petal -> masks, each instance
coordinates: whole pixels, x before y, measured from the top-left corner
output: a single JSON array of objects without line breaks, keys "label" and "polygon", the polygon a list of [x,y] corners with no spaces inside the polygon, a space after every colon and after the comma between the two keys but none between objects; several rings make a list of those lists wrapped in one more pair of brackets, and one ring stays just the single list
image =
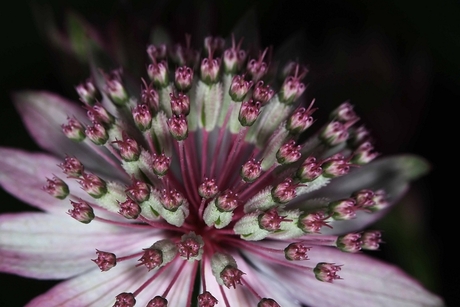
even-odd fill
[{"label": "petal", "polygon": [[[300,268],[294,268],[268,262],[257,255],[250,255],[249,259],[266,274],[266,276],[288,291],[292,297],[309,306],[344,306],[356,307],[361,306],[371,307],[380,306],[416,307],[427,306],[443,306],[442,300],[422,287],[418,282],[395,266],[381,262],[363,254],[355,254],[345,253],[333,248],[323,247],[313,247],[309,253],[310,260],[294,262]],[[317,280],[310,269],[320,262],[328,262],[343,265],[339,274],[343,280],[337,280],[332,283],[321,282]],[[270,244],[273,249],[278,243]],[[281,255],[280,259],[285,256]],[[301,266],[305,267],[304,271]]]},{"label": "petal", "polygon": [[54,215],[43,213],[23,213],[19,214],[8,214],[0,215],[0,271],[36,278],[58,279],[67,278],[91,269],[96,266],[90,259],[96,258],[95,249],[124,253],[131,250],[140,251],[144,248],[150,246],[158,233],[150,229],[146,230],[119,227],[93,221],[87,225],[78,222],[69,217],[67,219]]},{"label": "petal", "polygon": [[57,95],[48,92],[28,91],[15,93],[13,96],[14,103],[24,123],[30,134],[39,145],[43,148],[62,157],[67,154],[77,157],[87,168],[92,168],[96,170],[105,170],[109,169],[113,173],[122,176],[118,170],[110,166],[106,160],[97,154],[91,148],[87,143],[77,143],[68,139],[62,132],[61,125],[67,123],[67,118],[75,116],[78,120],[84,120],[86,117],[83,107],[77,105]]},{"label": "petal", "polygon": [[[135,267],[130,261],[121,263],[111,270],[106,272],[101,272],[94,270],[59,284],[46,293],[34,299],[25,306],[29,307],[82,306],[93,307],[106,306],[112,306],[115,301],[115,296],[123,292],[134,292],[145,282],[157,272],[148,273],[144,267]],[[136,306],[146,306],[149,300],[158,295],[162,295],[170,283],[174,273],[180,270],[181,261],[176,261],[163,272],[156,277],[136,298]],[[191,279],[192,267],[191,263],[186,263],[184,269],[179,276],[167,298],[170,306],[186,306],[187,295],[190,285],[195,281]]]},{"label": "petal", "polygon": [[[430,167],[427,161],[420,157],[413,155],[406,154],[406,155],[391,156],[375,160],[357,169],[342,177],[337,178],[333,180],[325,187],[307,195],[310,199],[319,198],[327,198],[333,200],[349,197],[354,192],[363,189],[377,190],[382,189],[386,192],[390,206],[399,201],[405,193],[409,187],[409,182],[418,178],[427,173]],[[389,208],[375,213],[358,212],[356,218],[348,221],[335,221],[329,224],[334,228],[330,229],[325,227],[320,231],[324,234],[341,234],[360,230],[376,221],[386,214]]]}]

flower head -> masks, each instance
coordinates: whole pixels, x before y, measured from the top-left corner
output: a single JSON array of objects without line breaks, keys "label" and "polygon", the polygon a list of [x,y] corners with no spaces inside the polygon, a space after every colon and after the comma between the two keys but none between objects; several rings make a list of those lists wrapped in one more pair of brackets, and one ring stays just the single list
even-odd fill
[{"label": "flower head", "polygon": [[[149,44],[145,51],[149,59],[144,74],[129,81],[139,86],[130,87],[123,69],[114,68],[108,73],[98,67],[90,78],[75,87],[83,108],[55,95],[43,92],[17,93],[15,100],[28,128],[41,146],[54,154],[37,154],[2,148],[0,182],[5,189],[47,212],[1,216],[3,236],[0,240],[0,270],[40,278],[61,278],[69,280],[30,302],[29,306],[89,305],[96,300],[98,304],[118,307],[147,306],[305,306],[336,306],[350,294],[357,299],[348,303],[355,306],[374,297],[388,306],[396,302],[439,304],[439,300],[398,270],[358,253],[362,249],[377,250],[381,241],[380,231],[360,231],[375,220],[401,196],[406,185],[425,171],[426,163],[420,158],[408,155],[377,159],[367,133],[355,126],[359,119],[349,102],[341,103],[323,126],[315,127],[314,112],[322,103],[313,100],[307,107],[301,98],[306,89],[304,78],[308,72],[301,63],[290,62],[282,72],[284,80],[278,84],[271,77],[276,69],[270,47],[251,54],[232,38],[230,46],[221,37],[206,37],[202,52],[192,49],[188,35],[185,45]],[[46,232],[50,237],[37,246],[33,237],[23,243],[44,253],[38,258],[22,249],[15,228],[25,222],[33,233]],[[67,209],[69,215],[81,224],[60,213]],[[321,299],[334,291],[332,298]],[[409,291],[399,291],[401,284]]]}]

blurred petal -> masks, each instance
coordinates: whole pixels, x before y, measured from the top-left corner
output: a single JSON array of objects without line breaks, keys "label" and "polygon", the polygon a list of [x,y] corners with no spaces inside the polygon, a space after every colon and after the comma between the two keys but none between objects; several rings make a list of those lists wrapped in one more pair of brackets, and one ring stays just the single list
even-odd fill
[{"label": "blurred petal", "polygon": [[129,250],[139,250],[151,244],[151,240],[155,240],[155,230],[144,231],[137,229],[133,231],[128,228],[117,227],[106,224],[94,222],[86,225],[73,220],[69,217],[65,219],[61,217],[42,213],[26,213],[22,214],[10,214],[0,215],[0,229],[1,233],[0,242],[0,271],[17,274],[23,276],[44,279],[55,279],[68,278],[98,266],[90,260],[96,258],[95,248],[102,250],[115,250],[120,253]]}]

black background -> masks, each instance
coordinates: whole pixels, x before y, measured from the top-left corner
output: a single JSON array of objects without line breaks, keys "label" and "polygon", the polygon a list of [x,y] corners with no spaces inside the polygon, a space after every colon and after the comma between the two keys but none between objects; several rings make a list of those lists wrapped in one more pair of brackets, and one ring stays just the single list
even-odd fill
[{"label": "black background", "polygon": [[[459,3],[452,1],[411,1],[407,0],[369,1],[307,1],[303,2],[271,0],[265,1],[221,1],[206,11],[205,1],[71,1],[48,1],[49,7],[57,13],[58,20],[66,9],[72,8],[93,23],[103,26],[114,16],[141,30],[137,33],[130,33],[128,38],[139,38],[141,48],[147,44],[141,31],[159,23],[181,34],[202,23],[209,25],[210,34],[228,35],[234,23],[246,11],[251,8],[257,13],[262,47],[280,45],[284,39],[299,30],[304,42],[303,61],[309,66],[307,98],[317,98],[318,117],[324,116],[331,107],[349,99],[375,136],[377,150],[385,154],[412,152],[427,158],[433,166],[431,173],[415,183],[407,197],[377,226],[384,230],[386,243],[381,251],[372,254],[398,265],[421,281],[427,288],[443,297],[447,306],[460,306],[459,289],[458,257],[454,257],[458,243],[456,225],[458,198],[453,187],[456,178],[458,129],[454,128],[460,95],[460,44]],[[41,36],[29,1],[9,1],[1,12],[0,83],[0,145],[34,150],[38,149],[26,132],[11,102],[10,92],[23,89],[46,89],[76,100],[72,87],[86,77],[59,62],[43,36]],[[56,283],[55,281],[39,281],[4,274],[0,276],[1,285],[0,306],[14,307],[21,306]],[[23,211],[31,209],[1,190],[0,212]],[[72,81],[63,83],[62,72]]]}]

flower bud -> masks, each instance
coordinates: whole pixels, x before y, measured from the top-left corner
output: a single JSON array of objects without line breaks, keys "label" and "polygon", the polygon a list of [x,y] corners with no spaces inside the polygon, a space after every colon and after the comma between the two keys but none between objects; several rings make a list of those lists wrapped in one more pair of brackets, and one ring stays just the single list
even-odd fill
[{"label": "flower bud", "polygon": [[47,179],[47,185],[43,187],[44,192],[45,191],[52,196],[59,199],[64,199],[68,196],[69,192],[69,190],[68,186],[64,181],[57,177],[53,177],[52,179]]},{"label": "flower bud", "polygon": [[175,85],[177,89],[181,91],[186,92],[191,88],[193,80],[193,71],[190,67],[186,66],[181,66],[176,69],[175,74]]},{"label": "flower bud", "polygon": [[236,102],[240,102],[244,100],[244,98],[253,84],[253,81],[246,81],[242,75],[235,75],[232,80],[232,82],[229,89],[229,95],[231,96],[232,100]]},{"label": "flower bud", "polygon": [[68,210],[68,214],[73,218],[80,222],[85,224],[89,224],[95,217],[94,212],[92,208],[87,202],[83,201],[77,202],[71,201],[73,208]]},{"label": "flower bud", "polygon": [[96,250],[97,255],[97,259],[91,259],[92,261],[96,263],[102,272],[103,272],[107,271],[116,266],[117,262],[116,255],[112,253]]},{"label": "flower bud", "polygon": [[147,72],[149,77],[153,83],[157,88],[163,88],[169,85],[168,67],[166,61],[160,61],[162,62],[150,64],[147,69]]},{"label": "flower bud", "polygon": [[257,101],[255,101],[251,99],[251,100],[242,103],[240,109],[238,118],[242,126],[252,126],[257,119],[260,113],[261,104]]},{"label": "flower bud", "polygon": [[187,138],[188,134],[188,126],[187,121],[184,115],[180,114],[181,115],[174,115],[170,118],[168,119],[167,123],[171,134],[175,139],[179,141],[184,140]]},{"label": "flower bud", "polygon": [[77,119],[73,118],[68,118],[68,120],[67,124],[65,124],[61,125],[63,132],[66,136],[68,138],[74,141],[79,142],[83,141],[86,137],[85,130],[83,126]]}]

